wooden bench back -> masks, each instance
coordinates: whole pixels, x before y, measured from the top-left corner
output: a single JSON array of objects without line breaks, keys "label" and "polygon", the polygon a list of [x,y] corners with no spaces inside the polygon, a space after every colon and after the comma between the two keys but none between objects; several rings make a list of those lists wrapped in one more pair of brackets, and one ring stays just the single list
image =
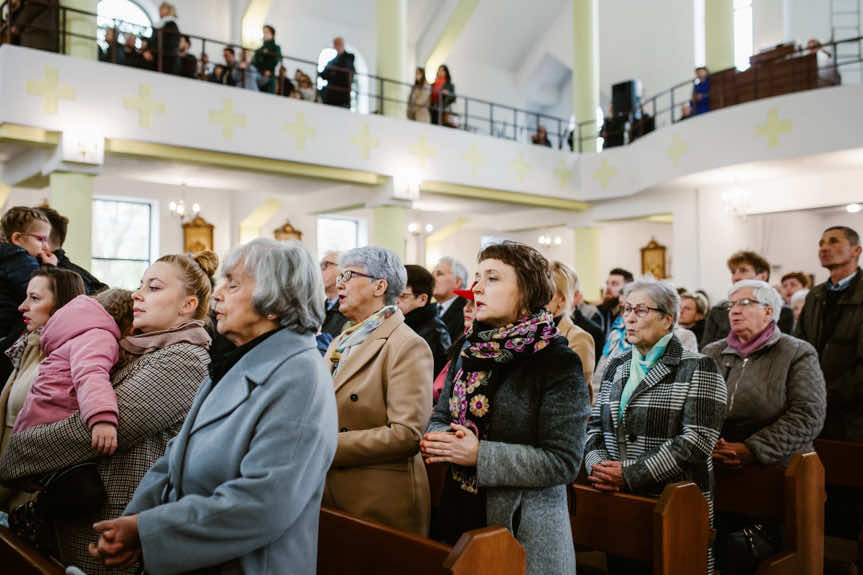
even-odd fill
[{"label": "wooden bench back", "polygon": [[708,505],[697,486],[690,482],[667,485],[659,500],[626,494],[612,494],[601,492],[589,486],[578,484],[572,486],[571,524],[574,544],[642,561],[652,566],[654,575],[679,575],[706,572],[708,547],[711,537]]},{"label": "wooden bench back", "polygon": [[453,548],[426,538],[406,533],[332,509],[322,508],[320,518],[317,575],[381,575],[406,573],[413,575],[525,575],[525,552],[506,528],[498,526],[489,527],[465,533]]},{"label": "wooden bench back", "polygon": [[0,527],[0,567],[0,572],[18,575],[63,575],[66,571],[59,563],[49,558],[44,557],[29,545],[14,535],[8,528]]},{"label": "wooden bench back", "polygon": [[820,575],[823,571],[824,550],[823,546],[824,522],[825,482],[824,469],[818,456],[815,452],[794,455],[787,470],[777,466],[749,466],[740,471],[716,470],[715,507],[717,511],[732,513],[757,520],[783,521],[785,530],[784,551],[762,562],[757,575]]}]

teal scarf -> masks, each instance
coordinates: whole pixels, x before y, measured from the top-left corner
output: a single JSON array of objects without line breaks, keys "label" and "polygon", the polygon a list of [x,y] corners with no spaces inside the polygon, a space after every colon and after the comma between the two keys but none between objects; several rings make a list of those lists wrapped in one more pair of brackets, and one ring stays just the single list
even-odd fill
[{"label": "teal scarf", "polygon": [[341,358],[350,348],[355,347],[363,343],[368,336],[397,311],[396,306],[386,306],[366,319],[362,322],[357,324],[348,323],[342,332],[336,348],[330,358],[334,368],[334,374],[338,369]]},{"label": "teal scarf", "polygon": [[669,342],[673,336],[673,331],[667,334],[663,337],[651,348],[646,357],[642,357],[636,346],[632,346],[632,353],[629,377],[622,391],[619,406],[619,420],[622,420],[625,408],[634,392],[638,386],[650,370],[658,361],[662,357]]}]

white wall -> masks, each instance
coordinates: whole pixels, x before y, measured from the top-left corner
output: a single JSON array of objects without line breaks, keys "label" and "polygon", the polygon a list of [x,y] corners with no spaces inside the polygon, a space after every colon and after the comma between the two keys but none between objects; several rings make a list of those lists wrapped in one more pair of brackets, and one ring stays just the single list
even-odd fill
[{"label": "white wall", "polygon": [[673,276],[673,271],[670,266],[673,246],[673,228],[672,224],[634,221],[623,221],[606,223],[599,226],[599,258],[600,280],[604,281],[606,274],[615,267],[620,267],[632,272],[637,278],[642,272],[640,248],[645,247],[653,238],[658,243],[666,247],[666,271]]},{"label": "white wall", "polygon": [[753,0],[752,4],[753,22],[753,48],[755,52],[770,48],[785,41],[785,19],[784,8],[785,0]]}]

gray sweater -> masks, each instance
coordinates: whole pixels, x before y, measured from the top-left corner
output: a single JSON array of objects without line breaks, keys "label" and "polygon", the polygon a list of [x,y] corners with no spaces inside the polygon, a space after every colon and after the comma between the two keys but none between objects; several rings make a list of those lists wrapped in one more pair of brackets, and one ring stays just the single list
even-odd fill
[{"label": "gray sweater", "polygon": [[819,434],[824,423],[826,408],[825,382],[815,348],[806,341],[781,333],[777,327],[769,340],[746,359],[741,356],[723,340],[717,341],[704,348],[703,353],[715,360],[726,381],[728,389],[728,413],[721,436],[728,441],[744,442],[761,464],[787,464],[793,454],[812,449],[812,442]]}]

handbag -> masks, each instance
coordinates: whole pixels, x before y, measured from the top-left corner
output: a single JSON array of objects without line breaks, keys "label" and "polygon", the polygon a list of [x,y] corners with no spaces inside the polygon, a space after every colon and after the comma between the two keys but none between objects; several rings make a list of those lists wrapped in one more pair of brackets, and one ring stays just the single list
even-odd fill
[{"label": "handbag", "polygon": [[727,560],[725,572],[731,575],[754,575],[761,561],[766,559],[775,554],[779,547],[778,537],[767,528],[764,524],[756,522],[746,527],[728,534],[727,545]]}]

